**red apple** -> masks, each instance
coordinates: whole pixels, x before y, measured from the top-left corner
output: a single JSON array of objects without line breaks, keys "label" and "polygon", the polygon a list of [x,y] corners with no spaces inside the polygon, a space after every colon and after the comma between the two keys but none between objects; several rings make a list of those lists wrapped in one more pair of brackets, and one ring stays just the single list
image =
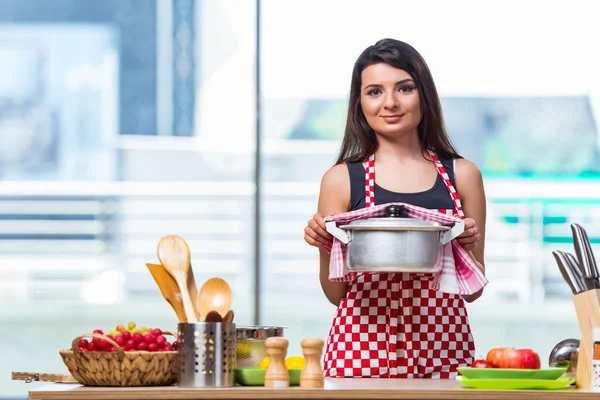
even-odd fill
[{"label": "red apple", "polygon": [[491,363],[495,366],[498,367],[500,362],[500,360],[503,356],[504,351],[512,349],[508,347],[495,347],[497,348],[493,348],[487,353],[486,360]]},{"label": "red apple", "polygon": [[490,362],[485,360],[479,359],[480,360],[476,360],[471,364],[471,368],[496,368],[494,364]]},{"label": "red apple", "polygon": [[504,350],[499,358],[497,365],[500,368],[532,369],[540,369],[541,364],[539,355],[532,349],[504,349]]}]

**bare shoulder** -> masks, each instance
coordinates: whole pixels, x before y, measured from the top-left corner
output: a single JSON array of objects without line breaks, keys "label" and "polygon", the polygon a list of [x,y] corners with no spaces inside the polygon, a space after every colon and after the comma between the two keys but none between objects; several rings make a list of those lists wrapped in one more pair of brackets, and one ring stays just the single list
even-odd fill
[{"label": "bare shoulder", "polygon": [[456,169],[455,174],[457,182],[459,181],[467,183],[474,180],[477,181],[482,181],[482,174],[478,166],[474,163],[466,159],[462,158],[456,160]]},{"label": "bare shoulder", "polygon": [[329,188],[338,189],[345,187],[349,188],[349,175],[348,168],[345,163],[341,163],[334,166],[328,170],[326,172],[323,176],[321,183],[322,187],[325,186]]},{"label": "bare shoulder", "polygon": [[348,207],[350,200],[350,181],[348,169],[344,162],[334,166],[327,171],[322,178],[319,199],[319,207],[320,213],[324,214],[338,213],[348,211]]},{"label": "bare shoulder", "polygon": [[457,159],[455,167],[455,178],[457,189],[461,196],[461,198],[464,202],[466,197],[484,199],[484,184],[481,170],[476,164],[466,159]]}]

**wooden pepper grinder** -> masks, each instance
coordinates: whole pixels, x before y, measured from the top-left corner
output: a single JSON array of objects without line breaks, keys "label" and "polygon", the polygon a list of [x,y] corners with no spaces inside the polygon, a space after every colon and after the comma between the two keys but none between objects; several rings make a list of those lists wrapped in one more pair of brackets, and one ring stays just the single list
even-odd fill
[{"label": "wooden pepper grinder", "polygon": [[280,388],[289,387],[289,372],[285,365],[285,360],[287,353],[289,343],[287,339],[280,337],[271,337],[266,339],[265,344],[266,352],[269,357],[269,364],[265,376],[265,387],[270,388]]},{"label": "wooden pepper grinder", "polygon": [[316,338],[306,338],[301,341],[302,352],[305,359],[305,364],[300,376],[300,387],[307,388],[324,388],[324,374],[321,363],[321,357],[324,344],[323,340]]}]

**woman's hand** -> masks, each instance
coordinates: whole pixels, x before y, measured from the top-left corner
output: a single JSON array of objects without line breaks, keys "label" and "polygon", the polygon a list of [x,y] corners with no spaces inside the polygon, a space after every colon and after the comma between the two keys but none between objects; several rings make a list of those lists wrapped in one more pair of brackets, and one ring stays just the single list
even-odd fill
[{"label": "woman's hand", "polygon": [[326,244],[331,243],[332,237],[326,230],[325,223],[322,214],[316,213],[311,220],[309,220],[307,225],[304,230],[304,239],[309,245],[314,246],[320,248]]},{"label": "woman's hand", "polygon": [[466,251],[472,251],[477,247],[481,237],[475,222],[472,218],[464,218],[465,228],[464,232],[457,237],[458,241]]}]

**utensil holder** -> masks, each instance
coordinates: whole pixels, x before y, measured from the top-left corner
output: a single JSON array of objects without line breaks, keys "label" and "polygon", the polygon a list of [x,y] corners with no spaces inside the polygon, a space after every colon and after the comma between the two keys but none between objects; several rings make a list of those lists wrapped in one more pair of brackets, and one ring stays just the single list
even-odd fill
[{"label": "utensil holder", "polygon": [[600,289],[591,289],[573,296],[576,312],[581,333],[581,337],[577,364],[576,383],[577,387],[587,389],[592,387],[591,363],[592,361],[592,333],[594,328],[600,328]]},{"label": "utensil holder", "polygon": [[235,385],[234,372],[236,357],[236,329],[234,323],[216,322],[206,322],[202,323],[178,323],[178,361],[177,382],[180,387],[231,387]]}]

